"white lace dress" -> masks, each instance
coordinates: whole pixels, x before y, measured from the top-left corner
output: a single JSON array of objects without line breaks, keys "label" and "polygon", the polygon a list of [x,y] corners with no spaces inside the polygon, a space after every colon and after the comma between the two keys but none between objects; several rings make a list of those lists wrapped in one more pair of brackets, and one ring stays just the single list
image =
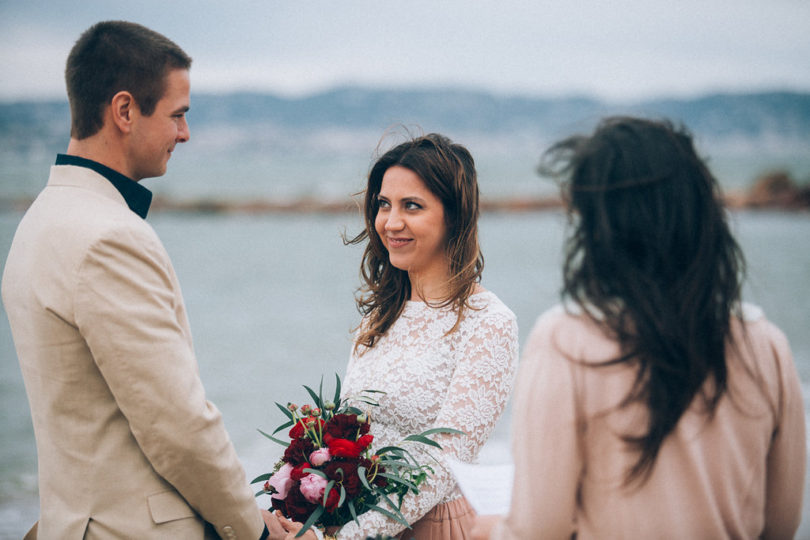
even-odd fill
[{"label": "white lace dress", "polygon": [[[420,301],[408,301],[399,319],[373,347],[360,356],[352,353],[344,380],[342,395],[350,396],[366,389],[383,390],[386,395],[378,395],[379,407],[355,403],[358,407],[370,410],[372,420],[373,448],[400,444],[405,436],[419,433],[434,427],[449,427],[463,431],[469,435],[437,435],[433,438],[443,446],[442,452],[417,443],[403,445],[422,463],[431,465],[435,472],[420,487],[419,496],[407,495],[400,510],[409,523],[415,523],[436,505],[458,499],[461,495],[445,461],[447,456],[466,462],[473,462],[504,409],[513,387],[519,352],[517,323],[514,314],[491,292],[485,291],[471,296],[470,304],[478,310],[467,310],[459,328],[448,336],[443,335],[455,324],[456,314],[449,308],[432,308]],[[380,513],[372,511],[359,516],[359,523],[351,522],[338,531],[338,540],[360,539],[379,534],[394,536],[404,530],[404,526]],[[438,464],[426,455],[426,451],[439,460]]]}]

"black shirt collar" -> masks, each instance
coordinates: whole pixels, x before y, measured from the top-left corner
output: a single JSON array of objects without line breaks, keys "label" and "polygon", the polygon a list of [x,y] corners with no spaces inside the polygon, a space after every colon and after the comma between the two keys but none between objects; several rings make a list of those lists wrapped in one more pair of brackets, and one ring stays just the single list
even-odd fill
[{"label": "black shirt collar", "polygon": [[68,165],[88,168],[100,174],[110,181],[123,197],[131,210],[145,220],[152,200],[152,194],[150,190],[122,174],[110,168],[95,161],[76,156],[63,154],[58,154],[56,160],[56,165]]}]

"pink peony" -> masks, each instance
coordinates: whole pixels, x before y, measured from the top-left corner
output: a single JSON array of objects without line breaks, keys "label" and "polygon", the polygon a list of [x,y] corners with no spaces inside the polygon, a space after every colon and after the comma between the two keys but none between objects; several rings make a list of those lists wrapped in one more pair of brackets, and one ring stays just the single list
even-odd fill
[{"label": "pink peony", "polygon": [[269,485],[273,487],[278,492],[271,495],[271,498],[275,498],[283,501],[287,496],[288,491],[294,482],[290,477],[290,474],[294,468],[289,464],[285,463],[276,473],[272,475],[268,481]]},{"label": "pink peony", "polygon": [[300,484],[300,492],[308,501],[314,504],[321,504],[325,489],[328,482],[325,478],[315,474],[308,474],[301,479]]},{"label": "pink peony", "polygon": [[309,457],[310,463],[314,466],[318,467],[322,465],[331,459],[331,456],[328,448],[320,448],[311,453]]}]

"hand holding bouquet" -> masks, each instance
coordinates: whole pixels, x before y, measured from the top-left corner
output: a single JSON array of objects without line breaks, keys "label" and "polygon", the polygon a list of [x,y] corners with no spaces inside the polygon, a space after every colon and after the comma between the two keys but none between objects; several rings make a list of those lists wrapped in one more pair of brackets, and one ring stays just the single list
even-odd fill
[{"label": "hand holding bouquet", "polygon": [[[264,482],[263,489],[256,494],[270,494],[273,508],[280,511],[289,518],[305,523],[297,537],[314,525],[320,528],[342,526],[367,511],[377,511],[409,526],[400,512],[403,497],[410,492],[418,495],[420,485],[432,470],[429,466],[417,463],[406,450],[398,446],[389,446],[372,451],[371,420],[368,413],[340,400],[340,378],[336,375],[336,387],[333,401],[327,401],[322,398],[322,382],[318,393],[304,385],[315,404],[298,407],[288,402],[287,407],[275,403],[288,419],[271,434],[260,431],[263,435],[286,448],[274,471],[257,477],[251,483]],[[435,428],[403,439],[441,448],[429,435],[437,433],[462,433],[448,428]],[[353,401],[377,407],[374,395],[384,392],[364,389]],[[274,437],[276,433],[287,428],[290,441],[286,442]]]}]

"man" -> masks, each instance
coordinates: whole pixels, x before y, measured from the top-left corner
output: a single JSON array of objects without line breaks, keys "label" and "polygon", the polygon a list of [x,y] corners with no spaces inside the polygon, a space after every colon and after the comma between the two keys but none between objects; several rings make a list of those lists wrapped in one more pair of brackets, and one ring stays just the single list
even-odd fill
[{"label": "man", "polygon": [[199,376],[183,299],[169,257],[153,229],[144,221],[152,194],[137,181],[164,174],[173,149],[190,138],[185,116],[189,108],[189,57],[169,39],[140,25],[118,21],[97,23],[80,37],[67,59],[66,78],[72,118],[71,136],[66,155],[58,155],[47,184],[22,219],[13,241],[3,275],[2,293],[29,399],[38,449],[41,517],[28,538],[195,538],[212,537],[257,539],[269,535],[264,518],[277,535],[276,517],[259,511],[218,410],[206,400]]}]

